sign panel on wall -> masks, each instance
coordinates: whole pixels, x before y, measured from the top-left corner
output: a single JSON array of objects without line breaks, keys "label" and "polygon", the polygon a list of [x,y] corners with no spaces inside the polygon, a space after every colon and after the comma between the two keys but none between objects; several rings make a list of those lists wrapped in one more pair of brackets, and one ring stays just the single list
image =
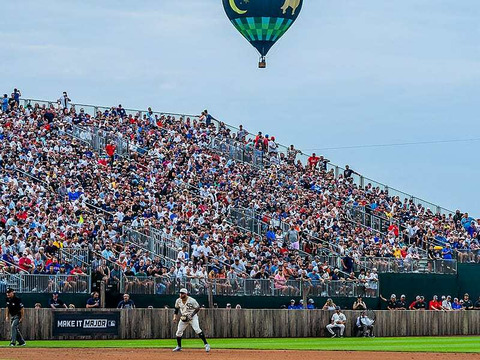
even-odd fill
[{"label": "sign panel on wall", "polygon": [[120,316],[120,312],[54,312],[53,321],[53,336],[74,335],[93,336],[101,334],[118,335],[119,331]]}]

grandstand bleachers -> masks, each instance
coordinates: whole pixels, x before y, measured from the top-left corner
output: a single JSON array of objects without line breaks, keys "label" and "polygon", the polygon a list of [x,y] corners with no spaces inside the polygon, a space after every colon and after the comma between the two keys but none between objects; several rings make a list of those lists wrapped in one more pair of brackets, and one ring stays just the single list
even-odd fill
[{"label": "grandstand bleachers", "polygon": [[[98,288],[101,281],[105,281],[108,288],[135,293],[170,294],[185,286],[194,292],[236,295],[292,296],[306,288],[312,296],[378,296],[378,272],[400,272],[456,273],[456,261],[479,262],[478,223],[466,214],[450,212],[437,206],[427,207],[416,198],[393,195],[389,188],[332,165],[322,158],[312,162],[294,148],[281,147],[272,136],[253,135],[204,116],[191,116],[78,105],[63,109],[60,104],[22,99],[1,114],[0,171],[0,241],[3,266],[0,270],[0,286],[14,286],[22,292],[46,291],[83,292]],[[115,146],[114,157],[107,155],[109,145]]]}]

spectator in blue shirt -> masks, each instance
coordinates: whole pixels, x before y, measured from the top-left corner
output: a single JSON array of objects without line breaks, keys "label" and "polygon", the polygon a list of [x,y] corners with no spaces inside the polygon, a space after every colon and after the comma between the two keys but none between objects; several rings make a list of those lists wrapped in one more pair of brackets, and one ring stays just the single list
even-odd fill
[{"label": "spectator in blue shirt", "polygon": [[13,96],[15,101],[18,107],[19,104],[19,100],[21,95],[20,89],[19,91],[16,87],[14,90]]},{"label": "spectator in blue shirt", "polygon": [[113,250],[112,252],[111,247],[110,245],[106,245],[105,249],[102,252],[102,256],[106,259],[110,259],[115,256],[114,255]]},{"label": "spectator in blue shirt", "polygon": [[123,300],[121,300],[117,306],[117,309],[134,309],[135,307],[134,301],[131,299],[130,298],[129,294],[124,294],[123,296]]},{"label": "spectator in blue shirt", "polygon": [[345,257],[341,260],[342,266],[342,270],[347,273],[349,274],[354,271],[354,261],[350,254],[351,253],[347,253]]},{"label": "spectator in blue shirt", "polygon": [[310,299],[308,300],[307,309],[315,309],[314,301],[313,299]]},{"label": "spectator in blue shirt", "polygon": [[2,100],[2,112],[7,112],[8,108],[8,95],[6,94],[4,94]]},{"label": "spectator in blue shirt", "polygon": [[454,302],[452,304],[452,309],[455,310],[461,310],[462,308],[462,304],[460,303],[458,298],[454,298]]},{"label": "spectator in blue shirt", "polygon": [[288,310],[293,310],[297,309],[297,307],[295,303],[295,301],[293,298],[290,302],[290,305],[288,306]]},{"label": "spectator in blue shirt", "polygon": [[269,227],[268,231],[266,233],[266,237],[270,246],[275,240],[275,233],[272,227]]},{"label": "spectator in blue shirt", "polygon": [[449,243],[446,243],[445,246],[442,251],[442,255],[443,259],[448,260],[449,260],[453,259],[452,252],[451,248]]},{"label": "spectator in blue shirt", "polygon": [[207,127],[209,127],[212,122],[212,120],[217,120],[207,112],[209,111],[205,109],[202,113],[202,116],[200,117],[200,121],[204,121]]},{"label": "spectator in blue shirt", "polygon": [[100,301],[99,294],[98,292],[94,292],[93,294],[92,292],[92,297],[88,299],[86,304],[86,308],[100,308]]},{"label": "spectator in blue shirt", "polygon": [[78,190],[74,192],[70,191],[68,193],[68,197],[70,201],[74,201],[80,198],[80,197],[83,193],[80,189],[76,189]]},{"label": "spectator in blue shirt", "polygon": [[472,221],[474,221],[474,219],[473,218],[468,216],[468,213],[465,213],[462,218],[461,223],[461,224],[465,230],[469,230],[468,229],[471,225]]}]

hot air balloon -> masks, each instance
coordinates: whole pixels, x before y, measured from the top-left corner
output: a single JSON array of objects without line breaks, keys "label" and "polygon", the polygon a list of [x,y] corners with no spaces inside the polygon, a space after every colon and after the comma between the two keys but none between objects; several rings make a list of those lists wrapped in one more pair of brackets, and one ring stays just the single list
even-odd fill
[{"label": "hot air balloon", "polygon": [[271,48],[285,33],[291,26],[297,18],[300,12],[302,6],[303,0],[222,0],[225,11],[234,26],[260,53],[260,57],[259,68],[266,68],[266,62],[265,57]]}]

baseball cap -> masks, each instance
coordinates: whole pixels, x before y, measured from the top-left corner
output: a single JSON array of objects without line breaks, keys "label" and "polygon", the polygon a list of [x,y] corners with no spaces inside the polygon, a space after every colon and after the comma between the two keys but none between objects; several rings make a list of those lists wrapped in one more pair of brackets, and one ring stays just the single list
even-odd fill
[{"label": "baseball cap", "polygon": [[180,289],[179,293],[181,293],[188,294],[188,290],[185,288],[181,288],[183,289]]},{"label": "baseball cap", "polygon": [[59,295],[59,293],[60,292],[57,291],[53,292],[53,295]]},{"label": "baseball cap", "polygon": [[336,310],[340,310],[341,309],[340,306],[336,306],[335,309]]},{"label": "baseball cap", "polygon": [[6,291],[6,293],[9,293],[14,292],[14,289],[10,288],[7,288]]}]

